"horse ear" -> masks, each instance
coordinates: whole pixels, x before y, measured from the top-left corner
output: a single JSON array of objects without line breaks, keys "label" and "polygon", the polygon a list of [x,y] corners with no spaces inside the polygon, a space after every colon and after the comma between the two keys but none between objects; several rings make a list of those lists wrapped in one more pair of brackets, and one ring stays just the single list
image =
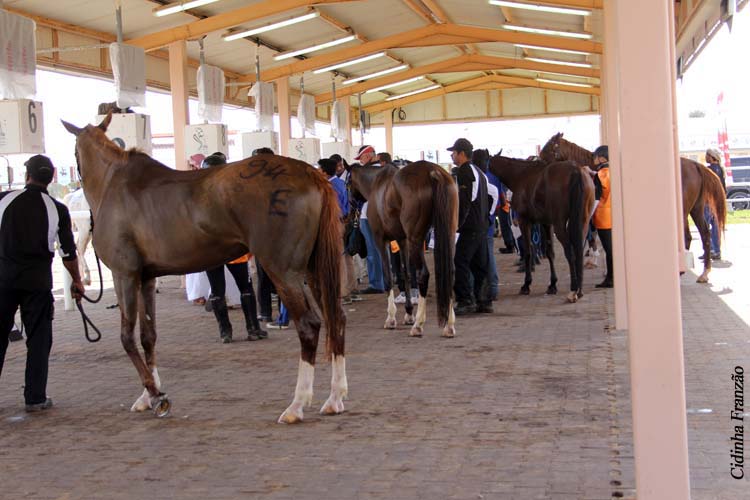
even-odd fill
[{"label": "horse ear", "polygon": [[66,130],[72,134],[76,136],[77,136],[84,130],[81,128],[79,128],[63,120],[61,120],[62,123]]},{"label": "horse ear", "polygon": [[103,120],[98,126],[102,131],[106,132],[107,129],[111,121],[112,117],[112,111],[110,110],[107,114],[107,115]]}]

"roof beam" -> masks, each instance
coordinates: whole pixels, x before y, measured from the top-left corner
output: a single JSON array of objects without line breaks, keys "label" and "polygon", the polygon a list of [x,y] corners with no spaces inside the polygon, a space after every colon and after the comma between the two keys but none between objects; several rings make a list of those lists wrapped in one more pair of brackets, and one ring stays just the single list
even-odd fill
[{"label": "roof beam", "polygon": [[600,95],[600,88],[590,88],[578,87],[561,84],[551,84],[530,79],[517,77],[510,77],[502,75],[488,75],[466,80],[441,88],[390,101],[385,101],[367,106],[362,109],[373,114],[399,107],[408,104],[455,92],[468,91],[473,89],[486,90],[488,85],[492,83],[498,86],[494,88],[523,87],[532,87],[576,93],[580,93],[592,95]]},{"label": "roof beam", "polygon": [[[261,74],[261,81],[269,81],[338,63],[391,48],[399,48],[442,45],[460,43],[495,42],[518,43],[591,52],[602,54],[602,43],[580,40],[573,40],[555,36],[521,33],[509,31],[452,24],[435,24],[400,33],[380,39],[367,42],[357,46],[341,49],[307,59],[268,69]],[[245,74],[239,81],[255,82],[255,74]]]},{"label": "roof beam", "polygon": [[175,41],[185,40],[198,38],[209,33],[222,30],[242,24],[298,8],[326,4],[349,2],[355,0],[266,0],[260,2],[182,25],[128,40],[126,43],[140,47],[148,51],[167,45]]},{"label": "roof beam", "polygon": [[403,0],[404,3],[414,12],[425,21],[430,24],[435,24],[436,22],[432,16],[426,12],[417,4],[415,0]]},{"label": "roof beam", "polygon": [[[336,97],[340,98],[364,92],[372,88],[402,81],[407,79],[432,73],[451,71],[453,67],[469,61],[470,55],[463,55],[432,63],[370,80],[345,86],[338,86],[336,92]],[[331,92],[320,94],[316,96],[316,105],[330,101],[334,98]]]},{"label": "roof beam", "polygon": [[[472,70],[488,70],[503,69],[504,67],[522,69],[533,71],[547,72],[592,78],[600,78],[600,70],[597,68],[586,68],[567,66],[562,64],[544,63],[517,58],[509,58],[494,56],[487,56],[479,54],[474,54],[469,57],[470,63],[477,63],[477,69]],[[479,64],[488,66],[484,68],[479,68]]]},{"label": "roof beam", "polygon": [[521,3],[527,3],[533,5],[545,5],[576,8],[593,9],[603,9],[603,0],[538,0],[540,1],[515,0]]}]

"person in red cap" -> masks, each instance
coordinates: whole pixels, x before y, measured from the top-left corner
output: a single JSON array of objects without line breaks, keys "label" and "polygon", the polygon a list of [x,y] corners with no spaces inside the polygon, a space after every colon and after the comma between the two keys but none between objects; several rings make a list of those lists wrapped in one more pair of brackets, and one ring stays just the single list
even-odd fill
[{"label": "person in red cap", "polygon": [[[365,239],[367,250],[366,264],[368,275],[369,286],[359,293],[368,294],[384,293],[385,289],[383,270],[383,264],[381,261],[380,254],[373,238],[372,232],[367,219],[367,210],[368,204],[366,201],[361,209],[360,216],[360,229]],[[373,147],[369,145],[362,145],[355,159],[359,161],[361,165],[372,167],[381,167],[380,163]]]},{"label": "person in red cap", "polygon": [[35,155],[26,162],[26,185],[24,189],[0,193],[0,374],[2,370],[15,315],[19,306],[27,337],[27,355],[24,394],[27,412],[33,412],[52,408],[52,401],[46,393],[50,349],[52,345],[52,322],[54,310],[54,299],[51,292],[52,284],[51,266],[54,255],[55,243],[59,240],[59,251],[65,267],[73,279],[71,290],[74,299],[79,300],[85,290],[80,275],[69,211],[65,205],[53,199],[47,192],[47,186],[52,181],[55,169],[50,159],[42,155]]}]

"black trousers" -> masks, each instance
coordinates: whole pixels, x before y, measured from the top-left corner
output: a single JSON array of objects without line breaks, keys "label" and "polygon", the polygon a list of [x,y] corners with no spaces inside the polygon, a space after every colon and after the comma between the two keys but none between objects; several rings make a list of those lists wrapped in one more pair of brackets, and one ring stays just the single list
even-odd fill
[{"label": "black trousers", "polygon": [[[408,292],[405,281],[405,276],[401,267],[401,251],[394,253],[389,250],[390,256],[390,262],[392,271],[392,275],[396,277],[396,282],[400,291],[406,293]],[[407,265],[409,266],[410,284],[411,289],[418,289],[416,271],[416,266],[412,265],[408,262],[408,255],[407,257]]]},{"label": "black trousers", "polygon": [[258,277],[258,299],[260,310],[260,315],[264,317],[271,318],[272,316],[272,301],[271,294],[276,290],[270,278],[265,272],[256,258],[256,266]]},{"label": "black trousers", "polygon": [[[246,263],[228,264],[225,265],[234,279],[241,294],[253,292],[249,275],[248,264]],[[226,286],[224,270],[224,266],[220,266],[206,271],[211,288],[211,296],[222,297],[226,296]]]},{"label": "black trousers", "polygon": [[[454,292],[457,303],[481,302],[489,302],[489,288],[487,282],[489,267],[489,260],[486,230],[479,232],[461,232],[456,245],[454,261],[455,267],[455,277]],[[472,285],[472,275],[473,277],[473,288]]]},{"label": "black trousers", "polygon": [[12,289],[0,289],[0,374],[1,376],[9,340],[9,334],[14,324],[15,314],[20,305],[21,317],[25,329],[27,340],[27,353],[24,396],[26,404],[34,404],[44,402],[46,398],[46,390],[48,375],[49,356],[52,344],[52,321],[54,312],[53,297],[50,290],[38,290],[32,291]]},{"label": "black trousers", "polygon": [[613,267],[612,244],[612,229],[596,229],[603,247],[606,257],[606,276],[605,280],[609,281],[613,281]]},{"label": "black trousers", "polygon": [[506,248],[516,248],[515,240],[512,233],[511,224],[510,214],[501,209],[498,213],[499,213],[499,222],[500,230],[504,244]]}]

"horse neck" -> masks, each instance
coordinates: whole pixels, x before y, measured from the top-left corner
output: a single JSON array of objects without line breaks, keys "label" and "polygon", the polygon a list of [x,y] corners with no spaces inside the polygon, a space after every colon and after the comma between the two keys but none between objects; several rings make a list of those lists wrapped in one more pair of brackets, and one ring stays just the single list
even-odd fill
[{"label": "horse neck", "polygon": [[102,199],[109,183],[109,180],[115,169],[117,164],[122,163],[121,152],[114,150],[106,145],[99,144],[92,141],[85,140],[78,147],[80,172],[84,194],[92,210],[96,210]]},{"label": "horse neck", "polygon": [[353,180],[356,179],[356,188],[365,199],[369,200],[376,178],[388,168],[387,166],[381,167],[371,167],[360,166],[356,167],[353,167],[351,172],[353,176]]},{"label": "horse neck", "polygon": [[569,141],[561,141],[560,144],[561,148],[560,149],[564,160],[569,160],[574,161],[581,165],[588,166],[593,166],[593,153],[580,146],[577,145]]},{"label": "horse neck", "polygon": [[529,165],[533,162],[502,157],[494,157],[490,159],[489,170],[494,174],[507,186],[513,191],[520,181],[528,172]]}]

